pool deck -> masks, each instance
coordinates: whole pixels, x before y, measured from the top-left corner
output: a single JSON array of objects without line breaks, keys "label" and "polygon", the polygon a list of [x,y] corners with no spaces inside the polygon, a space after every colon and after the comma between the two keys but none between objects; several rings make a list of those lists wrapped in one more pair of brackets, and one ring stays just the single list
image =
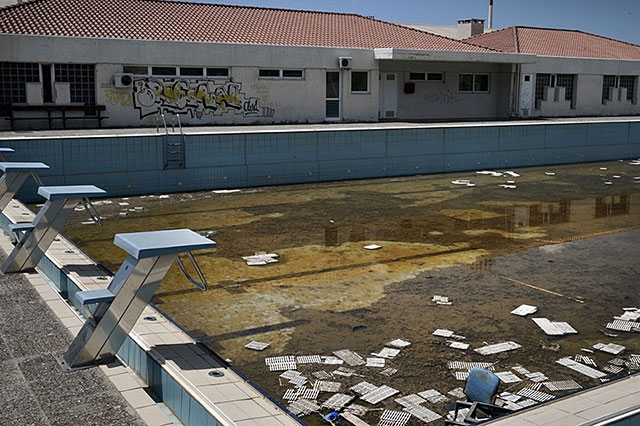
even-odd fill
[{"label": "pool deck", "polygon": [[[617,117],[579,117],[565,118],[500,120],[482,121],[422,122],[401,121],[396,122],[346,123],[294,124],[239,126],[190,126],[182,128],[183,132],[190,135],[207,134],[266,133],[308,132],[364,130],[382,130],[432,128],[502,126],[538,125],[577,123],[593,123],[640,122],[640,116],[619,116]],[[165,128],[157,127],[145,127],[143,128],[116,128],[49,130],[0,130],[0,140],[53,138],[80,137],[147,136],[156,134],[161,135],[165,134]],[[169,126],[166,130],[169,134],[180,133],[180,128],[176,126]]]},{"label": "pool deck", "polygon": [[[55,357],[63,354],[83,324],[83,319],[39,273],[33,272],[0,275],[0,362],[4,373],[1,377],[0,424],[22,425],[43,424],[78,425],[82,424],[143,425],[161,426],[180,424],[164,404],[156,402],[146,391],[146,385],[132,370],[118,362],[64,374]],[[208,411],[214,415],[218,422],[209,424],[248,426],[300,426],[299,422],[253,387],[241,376],[195,344],[195,340],[151,306],[147,306],[130,334],[136,343],[162,363],[164,369]],[[45,255],[60,268],[82,289],[88,290],[107,287],[109,281],[104,279],[105,273],[95,262],[64,237],[59,235]],[[14,221],[32,218],[34,214],[17,201],[12,201],[3,213]],[[3,234],[0,238],[0,257],[5,258],[14,248],[8,236]],[[208,375],[212,370],[223,371],[222,377]],[[153,315],[154,321],[144,319]]]}]

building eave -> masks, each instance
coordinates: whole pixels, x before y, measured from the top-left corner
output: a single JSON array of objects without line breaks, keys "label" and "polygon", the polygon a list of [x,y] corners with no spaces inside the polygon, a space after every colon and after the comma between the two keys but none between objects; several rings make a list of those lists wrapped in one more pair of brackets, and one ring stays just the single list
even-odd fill
[{"label": "building eave", "polygon": [[536,55],[519,54],[496,52],[445,51],[439,50],[414,50],[391,48],[374,49],[374,56],[376,60],[421,61],[469,62],[486,63],[511,64],[521,64],[536,63]]}]

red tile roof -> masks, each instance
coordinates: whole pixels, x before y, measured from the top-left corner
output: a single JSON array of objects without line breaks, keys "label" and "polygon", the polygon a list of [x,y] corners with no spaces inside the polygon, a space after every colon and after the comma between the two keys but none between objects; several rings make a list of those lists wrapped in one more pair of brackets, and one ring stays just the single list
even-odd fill
[{"label": "red tile roof", "polygon": [[23,3],[0,9],[0,34],[14,34],[123,39],[183,41],[198,42],[360,48],[366,49],[381,48],[483,52],[491,50],[355,14],[347,14],[222,5],[161,0],[28,0]]},{"label": "red tile roof", "polygon": [[607,59],[630,60],[640,60],[640,46],[633,44],[575,30],[553,29],[516,26],[483,34],[469,38],[463,41],[488,48],[495,49],[505,52],[531,54],[540,56]]}]

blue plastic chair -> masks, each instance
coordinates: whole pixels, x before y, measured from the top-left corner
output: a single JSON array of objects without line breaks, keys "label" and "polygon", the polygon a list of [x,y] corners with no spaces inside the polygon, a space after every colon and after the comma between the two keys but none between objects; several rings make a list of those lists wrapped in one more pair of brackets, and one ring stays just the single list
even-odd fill
[{"label": "blue plastic chair", "polygon": [[487,404],[493,404],[500,382],[499,377],[485,369],[473,367],[470,371],[464,390],[464,392],[470,402],[479,402]]}]

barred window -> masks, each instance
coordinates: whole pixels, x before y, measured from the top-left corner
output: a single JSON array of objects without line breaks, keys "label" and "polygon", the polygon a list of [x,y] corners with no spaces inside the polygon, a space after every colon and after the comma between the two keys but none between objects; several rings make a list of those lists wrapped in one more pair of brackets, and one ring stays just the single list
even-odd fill
[{"label": "barred window", "polygon": [[536,74],[535,96],[536,104],[536,109],[540,109],[539,102],[544,99],[545,89],[549,87],[565,87],[565,95],[564,99],[570,101],[570,108],[575,108],[575,74]]},{"label": "barred window", "polygon": [[458,92],[464,92],[485,93],[489,92],[489,74],[459,74],[459,79]]},{"label": "barred window", "polygon": [[629,101],[634,101],[635,87],[636,76],[619,76],[619,87],[627,89],[626,98]]},{"label": "barred window", "polygon": [[70,101],[73,103],[82,103],[88,105],[95,105],[95,66],[91,64],[55,64],[55,81],[70,83]]},{"label": "barred window", "polygon": [[544,100],[544,91],[546,87],[551,87],[551,74],[536,74],[535,95],[535,101]]},{"label": "barred window", "polygon": [[14,103],[26,103],[26,83],[40,81],[39,63],[26,63],[0,62],[0,105],[10,105]]},{"label": "barred window", "polygon": [[556,80],[556,87],[565,87],[565,100],[571,101],[571,108],[575,107],[574,106],[574,93],[575,75],[571,74],[558,74]]},{"label": "barred window", "polygon": [[613,87],[614,89],[616,86],[616,81],[617,79],[615,75],[604,75],[603,77],[602,94],[602,103],[604,104],[606,100],[609,100],[609,89]]}]

